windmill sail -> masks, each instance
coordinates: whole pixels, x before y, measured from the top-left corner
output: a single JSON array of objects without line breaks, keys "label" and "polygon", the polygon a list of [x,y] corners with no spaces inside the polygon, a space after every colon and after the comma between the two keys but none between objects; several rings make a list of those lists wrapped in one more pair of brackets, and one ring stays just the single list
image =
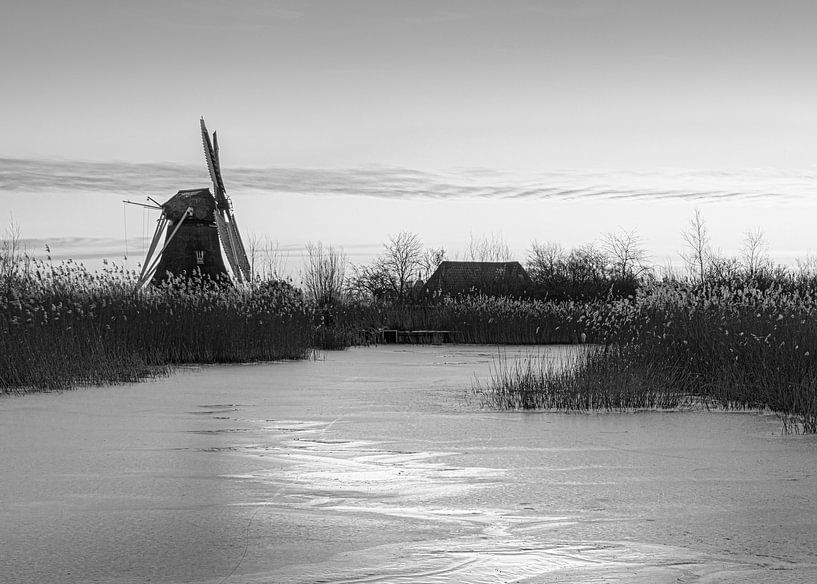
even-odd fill
[{"label": "windmill sail", "polygon": [[218,228],[219,237],[230,265],[235,277],[239,281],[249,281],[251,277],[251,271],[249,263],[232,210],[232,204],[226,192],[221,174],[220,163],[218,155],[218,145],[217,136],[214,131],[212,142],[203,118],[201,118],[200,123],[202,138],[208,170],[213,184],[213,193],[216,203],[216,224]]},{"label": "windmill sail", "polygon": [[238,228],[236,219],[231,210],[228,211],[229,221],[229,228],[231,232],[233,248],[239,265],[246,278],[249,280],[251,276],[251,269],[246,251],[245,250]]},{"label": "windmill sail", "polygon": [[221,175],[217,151],[217,141],[215,150],[209,135],[203,117],[200,121],[202,140],[205,152],[205,157],[208,169],[214,189],[213,193],[217,204],[220,209],[228,208],[230,204],[226,196],[226,192]]},{"label": "windmill sail", "polygon": [[138,280],[137,286],[140,288],[144,286],[147,281],[151,278],[153,274],[149,268],[154,264],[154,253],[161,238],[164,233],[168,221],[164,213],[158,220],[155,232],[143,263],[141,271]]},{"label": "windmill sail", "polygon": [[[151,249],[155,248],[155,245],[164,229],[164,224],[171,223],[174,225],[172,231],[167,234],[164,245],[152,260],[149,266],[147,259],[143,267],[142,273],[137,284],[139,288],[143,287],[149,279],[153,277],[159,266],[167,263],[164,253],[172,243],[187,219],[194,215],[194,209],[188,206],[181,216],[175,221],[169,218],[166,212],[160,220],[161,224],[157,229],[151,244]],[[164,275],[160,273],[160,279]]]},{"label": "windmill sail", "polygon": [[223,248],[229,265],[234,275],[235,274],[237,279],[241,280],[241,271],[236,259],[236,255],[233,246],[229,231],[229,227],[222,215],[217,210],[215,216],[215,220],[218,231],[219,239]]}]

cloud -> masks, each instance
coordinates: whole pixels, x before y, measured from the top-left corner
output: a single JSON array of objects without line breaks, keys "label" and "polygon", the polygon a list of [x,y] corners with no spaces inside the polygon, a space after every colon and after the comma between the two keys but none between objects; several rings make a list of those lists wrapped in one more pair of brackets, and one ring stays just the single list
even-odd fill
[{"label": "cloud", "polygon": [[[229,194],[287,193],[307,195],[354,195],[389,199],[422,198],[439,199],[456,198],[561,200],[677,200],[695,201],[804,200],[812,195],[817,169],[813,167],[797,171],[773,169],[753,169],[737,172],[721,172],[667,169],[645,172],[560,170],[537,173],[515,173],[476,169],[460,169],[443,172],[429,172],[413,169],[389,167],[319,169],[270,167],[266,168],[236,168],[223,171]],[[180,189],[209,186],[210,180],[204,166],[165,164],[135,164],[119,162],[87,162],[56,160],[31,160],[0,158],[0,191],[29,192],[57,192],[61,191],[106,192],[136,196],[152,195],[162,201]]]}]

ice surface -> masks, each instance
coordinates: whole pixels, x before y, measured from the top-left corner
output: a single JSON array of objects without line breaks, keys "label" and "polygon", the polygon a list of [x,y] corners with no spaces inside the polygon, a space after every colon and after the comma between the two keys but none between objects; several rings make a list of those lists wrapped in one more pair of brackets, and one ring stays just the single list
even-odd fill
[{"label": "ice surface", "polygon": [[[689,412],[586,415],[488,411],[468,392],[475,378],[484,378],[499,351],[483,347],[446,346],[409,348],[389,346],[333,352],[316,361],[191,368],[151,383],[0,399],[0,582],[284,582],[288,583],[585,582],[817,582],[817,477],[817,438],[783,435],[777,417],[753,413]],[[557,361],[570,348],[552,347],[538,350]],[[501,349],[511,358],[528,353],[528,348]]]}]

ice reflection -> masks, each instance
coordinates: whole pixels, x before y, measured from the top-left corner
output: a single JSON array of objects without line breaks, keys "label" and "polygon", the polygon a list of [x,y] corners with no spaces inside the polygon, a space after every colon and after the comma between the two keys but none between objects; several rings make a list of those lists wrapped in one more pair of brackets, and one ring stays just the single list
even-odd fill
[{"label": "ice reflection", "polygon": [[[674,546],[625,541],[564,541],[560,534],[581,523],[627,520],[610,516],[588,520],[580,515],[543,516],[528,504],[520,509],[461,506],[462,495],[480,488],[501,488],[513,470],[473,466],[459,467],[446,462],[455,452],[390,450],[385,443],[327,438],[327,431],[339,421],[324,424],[291,420],[268,427],[273,445],[248,447],[244,453],[264,461],[264,468],[233,478],[261,482],[275,490],[275,501],[259,502],[260,506],[277,506],[308,511],[319,509],[323,517],[331,514],[351,524],[373,516],[410,526],[422,525],[424,531],[445,532],[454,537],[377,545],[336,555],[322,561],[274,571],[274,576],[288,582],[362,583],[541,582],[559,581],[584,582],[734,582],[758,574],[757,563],[722,558]],[[549,468],[557,476],[588,472],[598,477],[613,468],[619,472],[627,468],[604,465],[579,465]],[[561,486],[592,485],[615,485],[615,481],[568,482],[550,479]],[[609,449],[600,446],[572,448],[602,452]],[[271,574],[255,574],[258,581],[267,581]],[[787,566],[778,565],[775,569],[786,571]]]},{"label": "ice reflection", "polygon": [[[452,541],[443,540],[417,545],[407,550],[396,546],[384,546],[344,556],[342,561],[331,561],[306,567],[306,571],[279,572],[276,576],[294,584],[321,582],[329,584],[396,583],[453,583],[466,582],[475,584],[505,582],[633,582],[654,583],[741,581],[741,577],[750,576],[750,567],[723,561],[704,562],[687,552],[666,546],[605,542],[543,545],[534,541],[510,540],[501,543],[478,541]],[[265,576],[256,575],[256,581],[265,581]]]}]

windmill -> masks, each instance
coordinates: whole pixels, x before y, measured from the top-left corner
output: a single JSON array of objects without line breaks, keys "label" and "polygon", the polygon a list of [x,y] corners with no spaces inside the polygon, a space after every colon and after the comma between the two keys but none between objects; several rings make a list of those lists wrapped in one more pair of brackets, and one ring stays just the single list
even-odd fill
[{"label": "windmill", "polygon": [[[203,118],[200,119],[200,126],[206,161],[213,187],[213,192],[208,188],[182,190],[158,207],[162,212],[144,262],[137,285],[140,289],[150,282],[158,284],[167,279],[169,273],[177,276],[199,274],[214,280],[228,275],[223,258],[226,258],[234,279],[239,283],[251,280],[251,272],[249,263],[233,212],[232,203],[225,190],[221,173],[217,135],[213,131],[212,142]],[[165,241],[159,249],[163,235]]]}]

